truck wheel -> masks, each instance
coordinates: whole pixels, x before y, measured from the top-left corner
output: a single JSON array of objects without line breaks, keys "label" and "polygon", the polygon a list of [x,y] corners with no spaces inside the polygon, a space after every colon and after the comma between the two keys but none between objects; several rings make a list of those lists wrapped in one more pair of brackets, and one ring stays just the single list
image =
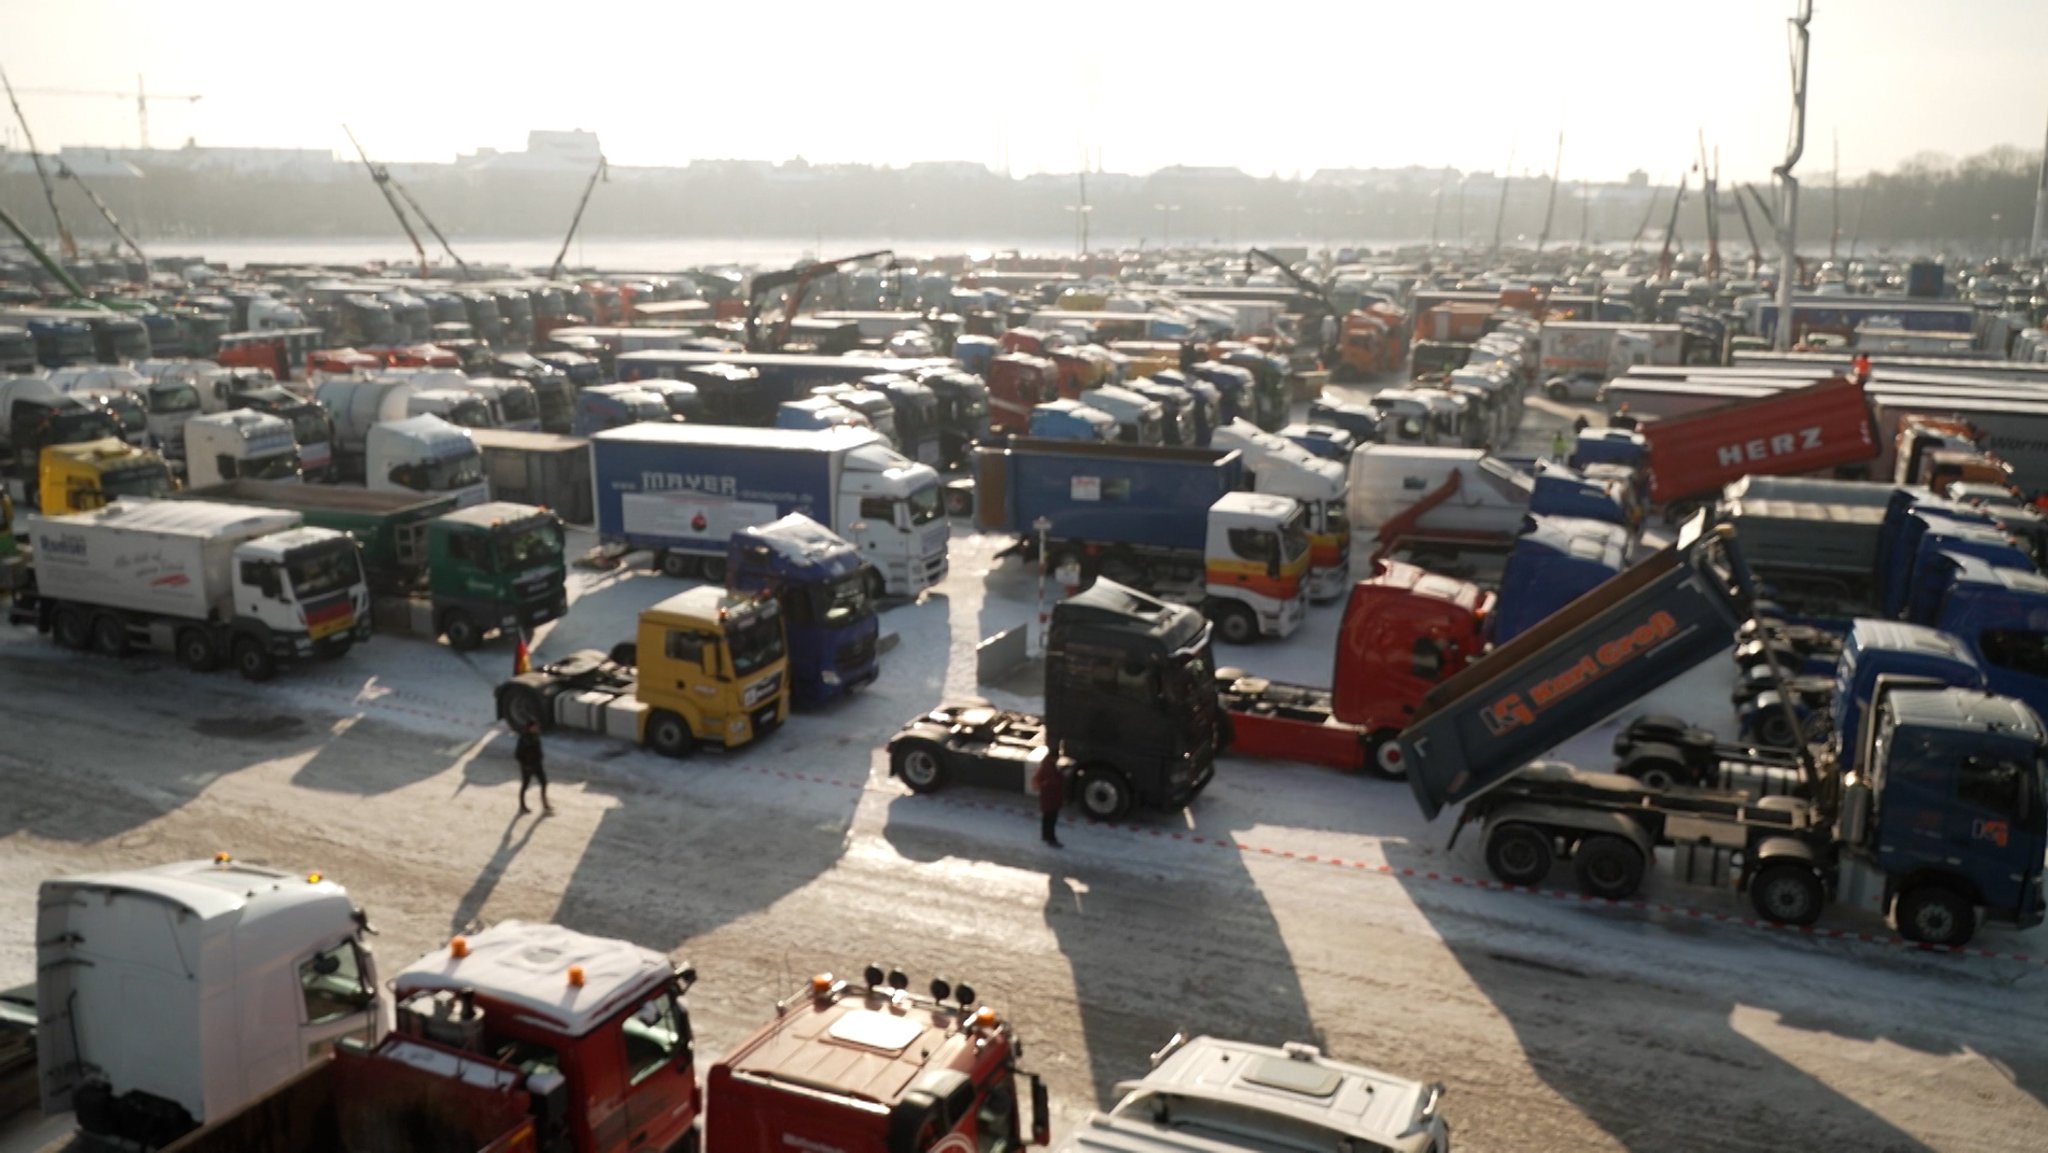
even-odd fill
[{"label": "truck wheel", "polygon": [[1108,822],[1120,820],[1128,813],[1132,805],[1131,789],[1121,774],[1113,768],[1102,767],[1083,770],[1080,781],[1080,801],[1085,812],[1094,820]]},{"label": "truck wheel", "polygon": [[89,618],[83,609],[70,605],[60,605],[53,614],[51,634],[56,644],[68,649],[85,649],[91,642],[91,630]]},{"label": "truck wheel", "polygon": [[646,744],[660,755],[672,758],[684,757],[695,749],[696,740],[687,722],[677,714],[664,711],[653,714],[646,723]]},{"label": "truck wheel", "polygon": [[913,792],[923,794],[938,791],[945,783],[944,756],[938,747],[928,742],[916,741],[900,746],[891,753],[893,771]]},{"label": "truck wheel", "polygon": [[504,720],[516,730],[522,730],[529,725],[537,725],[544,729],[550,728],[545,704],[539,691],[529,685],[513,684],[505,687],[500,698],[500,713]]},{"label": "truck wheel", "polygon": [[1621,837],[1609,835],[1587,837],[1580,844],[1574,856],[1574,872],[1582,891],[1589,895],[1617,901],[1632,897],[1640,886],[1646,866],[1643,855],[1636,845]]},{"label": "truck wheel", "polygon": [[1570,391],[1567,386],[1560,384],[1546,385],[1546,393],[1552,401],[1563,402],[1570,400]]},{"label": "truck wheel", "polygon": [[1770,707],[1762,711],[1756,725],[1755,737],[1760,744],[1767,747],[1782,749],[1792,748],[1802,743],[1794,723],[1785,716],[1782,708]]},{"label": "truck wheel", "polygon": [[253,682],[268,681],[274,677],[276,670],[276,662],[264,645],[254,637],[244,636],[234,643],[232,653],[237,671],[246,679]]},{"label": "truck wheel", "polygon": [[1404,751],[1398,741],[1398,729],[1378,729],[1365,738],[1366,768],[1370,774],[1388,780],[1400,781],[1408,778]]},{"label": "truck wheel", "polygon": [[1228,643],[1241,645],[1255,642],[1259,636],[1258,622],[1255,615],[1248,607],[1232,602],[1227,602],[1217,605],[1211,615],[1216,627],[1219,638]]},{"label": "truck wheel", "polygon": [[1961,948],[1974,936],[1976,913],[1971,903],[1948,887],[1929,884],[1909,889],[1898,898],[1895,905],[1895,923],[1902,937],[1917,943]]},{"label": "truck wheel", "polygon": [[1551,867],[1553,855],[1548,835],[1533,826],[1519,823],[1507,823],[1494,828],[1488,836],[1485,852],[1488,867],[1497,879],[1506,884],[1533,888],[1543,882]]},{"label": "truck wheel", "polygon": [[699,565],[699,572],[702,579],[710,583],[721,584],[725,582],[727,571],[727,564],[724,557],[707,557],[702,559]]},{"label": "truck wheel", "polygon": [[1810,926],[1819,919],[1825,898],[1824,886],[1810,866],[1794,862],[1779,862],[1764,866],[1750,881],[1750,893],[1753,907],[1760,916],[1772,922],[1797,926]]},{"label": "truck wheel", "polygon": [[178,633],[175,642],[178,659],[190,671],[200,673],[210,672],[216,667],[217,661],[211,638],[200,628],[185,628]]},{"label": "truck wheel", "polygon": [[1100,563],[1100,575],[1105,579],[1126,585],[1137,586],[1143,584],[1145,571],[1142,565],[1122,549],[1114,549],[1102,557]]},{"label": "truck wheel", "polygon": [[695,558],[683,553],[663,550],[657,557],[657,566],[664,576],[679,579],[686,579],[695,575]]},{"label": "truck wheel", "polygon": [[1649,789],[1664,791],[1690,782],[1692,774],[1682,759],[1671,755],[1670,745],[1644,745],[1631,749],[1617,769],[1619,774],[1634,779]]},{"label": "truck wheel", "polygon": [[451,610],[443,617],[442,632],[451,648],[460,652],[474,651],[482,644],[482,631],[472,617],[460,610]]},{"label": "truck wheel", "polygon": [[866,591],[871,602],[880,602],[887,594],[886,582],[878,570],[870,569],[865,576]]},{"label": "truck wheel", "polygon": [[942,490],[943,505],[947,515],[963,517],[973,515],[973,494],[971,489],[949,486]]},{"label": "truck wheel", "polygon": [[103,612],[92,620],[92,646],[94,651],[104,656],[119,657],[127,655],[129,648],[129,639],[126,625],[117,615]]}]

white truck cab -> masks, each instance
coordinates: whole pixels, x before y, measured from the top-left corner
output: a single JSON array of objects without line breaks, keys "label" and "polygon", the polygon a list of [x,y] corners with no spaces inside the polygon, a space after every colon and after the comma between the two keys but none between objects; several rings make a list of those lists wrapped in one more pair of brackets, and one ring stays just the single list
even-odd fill
[{"label": "white truck cab", "polygon": [[1194,1153],[1356,1150],[1386,1150],[1395,1153],[1450,1153],[1449,1126],[1439,1111],[1444,1091],[1441,1083],[1425,1084],[1327,1057],[1313,1045],[1292,1042],[1278,1048],[1201,1036],[1188,1041],[1177,1035],[1153,1057],[1153,1070],[1142,1079],[1118,1084],[1119,1101],[1109,1111],[1092,1114],[1056,1147],[1055,1153]]},{"label": "white truck cab", "polygon": [[[1305,618],[1309,584],[1309,545],[1306,510],[1298,501],[1284,496],[1241,491],[1226,493],[1209,508],[1203,566],[1205,590],[1210,602],[1235,601],[1256,617],[1256,635],[1285,638],[1297,630]],[[1251,638],[1232,635],[1234,629],[1227,623],[1219,628],[1219,636],[1239,644]]]},{"label": "white truck cab", "polygon": [[226,1116],[320,1059],[343,1037],[375,1044],[391,1026],[389,1004],[381,997],[366,917],[341,886],[314,873],[291,873],[242,864],[223,854],[214,859],[48,880],[40,886],[36,926],[38,1071],[44,1112],[74,1111],[87,1133],[159,1147],[195,1125]]},{"label": "white truck cab", "polygon": [[299,453],[291,424],[279,417],[246,409],[195,417],[186,424],[187,480],[190,487],[204,487],[240,478],[266,480],[295,481],[302,479]]},{"label": "white truck cab", "polygon": [[1309,582],[1309,599],[1320,602],[1342,595],[1350,588],[1351,532],[1347,506],[1350,488],[1347,467],[1335,461],[1322,459],[1284,438],[1262,430],[1239,417],[1213,431],[1211,449],[1240,451],[1256,492],[1292,498],[1303,505],[1312,554]]},{"label": "white truck cab", "polygon": [[373,490],[456,493],[459,507],[481,504],[489,499],[489,486],[484,474],[481,454],[467,432],[435,415],[425,414],[377,424],[368,431],[365,452],[366,487]]},{"label": "white truck cab", "polygon": [[841,505],[840,521],[848,527],[842,534],[876,570],[885,591],[892,595],[915,596],[939,583],[947,574],[950,527],[946,518],[937,473],[930,466],[914,462],[879,441],[848,452],[837,498]]}]

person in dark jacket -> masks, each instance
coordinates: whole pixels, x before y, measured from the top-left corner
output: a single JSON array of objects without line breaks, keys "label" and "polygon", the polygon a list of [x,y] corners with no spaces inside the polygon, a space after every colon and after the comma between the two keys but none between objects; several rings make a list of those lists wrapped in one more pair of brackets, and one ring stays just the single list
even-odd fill
[{"label": "person in dark jacket", "polygon": [[533,784],[538,783],[544,813],[551,814],[553,810],[548,798],[548,783],[544,769],[539,727],[537,723],[530,723],[519,731],[515,752],[515,759],[519,765],[521,780],[519,813],[525,814],[531,811],[526,802],[527,790]]},{"label": "person in dark jacket", "polygon": [[1033,783],[1037,790],[1041,813],[1041,835],[1043,842],[1053,847],[1063,847],[1056,834],[1056,827],[1060,812],[1065,802],[1065,783],[1064,776],[1054,757],[1047,757],[1036,772]]}]

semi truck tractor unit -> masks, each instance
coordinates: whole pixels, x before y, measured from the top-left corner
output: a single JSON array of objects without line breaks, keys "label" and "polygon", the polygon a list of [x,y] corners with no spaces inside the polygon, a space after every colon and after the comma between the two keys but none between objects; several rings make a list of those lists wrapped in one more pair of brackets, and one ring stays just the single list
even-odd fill
[{"label": "semi truck tractor unit", "polygon": [[1846,899],[1888,912],[1902,935],[1918,943],[1958,946],[1971,939],[1980,918],[2028,927],[2043,920],[2042,861],[2048,838],[2041,758],[2048,735],[2026,704],[1971,688],[1927,685],[1912,678],[1879,685],[1863,708],[1851,769],[1829,751],[1794,750],[1802,785],[1794,796],[1763,796],[1742,788],[1658,788],[1627,776],[1531,762],[1566,739],[1702,662],[1730,651],[1755,589],[1733,529],[1703,531],[1697,518],[1672,546],[1617,577],[1432,690],[1401,736],[1410,784],[1426,816],[1463,801],[1458,827],[1480,825],[1489,869],[1507,885],[1540,885],[1558,859],[1570,859],[1583,892],[1621,900],[1635,893],[1660,848],[1672,848],[1747,891],[1758,915],[1778,923],[1812,925],[1830,899]]},{"label": "semi truck tractor unit", "polygon": [[730,590],[771,595],[781,606],[787,636],[792,699],[799,706],[816,706],[872,683],[878,676],[879,619],[870,593],[872,569],[849,542],[801,514],[793,513],[776,521],[734,532],[723,576]]},{"label": "semi truck tractor unit", "polygon": [[663,600],[640,614],[635,641],[616,646],[610,654],[587,649],[513,677],[496,688],[497,713],[514,726],[591,731],[644,745],[665,756],[683,757],[703,743],[728,749],[747,744],[782,724],[788,712],[788,667],[782,612],[774,598],[736,595],[711,586],[701,586]]},{"label": "semi truck tractor unit", "polygon": [[888,743],[891,773],[922,794],[959,784],[1019,792],[1033,790],[1036,771],[1050,758],[1072,779],[1083,808],[1097,820],[1119,820],[1136,805],[1171,812],[1187,806],[1210,782],[1228,729],[1214,683],[1211,626],[1195,609],[1159,600],[1105,579],[1054,605],[1045,655],[1043,716],[996,708],[980,700],[947,703],[907,723]]},{"label": "semi truck tractor unit", "polygon": [[281,662],[342,655],[370,633],[369,595],[355,543],[341,532],[303,526],[299,514],[196,501],[121,501],[102,509],[63,518],[27,517],[33,562],[33,590],[18,593],[9,610],[12,623],[31,624],[63,646],[121,656],[136,648],[171,652],[192,671],[207,671],[227,660],[249,680],[268,680]]},{"label": "semi truck tractor unit", "polygon": [[599,540],[616,548],[650,550],[661,571],[681,578],[706,574],[706,567],[723,568],[733,533],[800,512],[852,543],[873,568],[874,594],[913,597],[936,584],[946,574],[949,529],[943,517],[937,473],[894,452],[871,430],[841,428],[811,431],[679,425],[639,426],[607,431],[591,438]]},{"label": "semi truck tractor unit", "polygon": [[301,479],[300,459],[291,424],[282,418],[246,409],[194,417],[185,426],[187,483],[194,488],[240,479],[295,482]]},{"label": "semi truck tractor unit", "polygon": [[1065,583],[1084,584],[1100,576],[1201,609],[1217,622],[1220,638],[1240,645],[1264,636],[1289,636],[1304,619],[1311,559],[1307,512],[1294,499],[1247,491],[1243,455],[1233,451],[1019,439],[976,451],[976,524],[984,530],[1014,534],[1018,541],[1000,554],[1040,559]]},{"label": "semi truck tractor unit", "polygon": [[160,498],[170,494],[174,484],[167,462],[156,451],[137,448],[113,437],[75,444],[48,445],[41,452],[37,489],[43,515],[56,516],[96,509],[120,498]]},{"label": "semi truck tractor unit", "polygon": [[343,887],[314,873],[290,873],[241,863],[225,854],[206,860],[48,880],[41,885],[36,913],[36,1051],[42,1107],[47,1114],[72,1110],[87,1137],[157,1148],[232,1113],[309,1067],[324,1066],[324,1053],[343,1039],[375,1044],[388,1026],[366,917]]}]

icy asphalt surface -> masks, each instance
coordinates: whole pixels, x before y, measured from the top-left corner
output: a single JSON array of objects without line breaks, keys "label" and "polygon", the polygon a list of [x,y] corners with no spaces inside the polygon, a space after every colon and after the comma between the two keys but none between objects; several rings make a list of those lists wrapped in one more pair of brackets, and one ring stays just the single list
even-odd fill
[{"label": "icy asphalt surface", "polygon": [[[967,982],[1019,1024],[1029,1067],[1049,1077],[1062,1132],[1145,1067],[1145,1054],[1178,1028],[1266,1041],[1312,1039],[1336,1055],[1446,1084],[1457,1147],[1472,1150],[2038,1150],[2048,1146],[2048,932],[1981,934],[1990,957],[1933,955],[1900,947],[1872,915],[1836,908],[1815,936],[1751,927],[1738,896],[1654,876],[1639,908],[1488,889],[1474,836],[1445,851],[1451,820],[1423,823],[1405,786],[1301,766],[1230,758],[1190,813],[1110,827],[1067,821],[1064,852],[1039,846],[1030,798],[964,790],[917,798],[888,776],[880,745],[899,724],[947,696],[978,692],[1014,706],[1032,702],[974,685],[974,643],[1036,614],[1034,574],[991,558],[1000,541],[956,534],[952,577],[937,595],[884,612],[884,676],[854,701],[792,721],[756,747],[674,763],[597,736],[557,736],[547,745],[556,816],[518,819],[510,739],[492,723],[490,689],[510,668],[503,645],[463,657],[437,645],[383,637],[338,663],[290,671],[268,686],[186,674],[163,659],[110,660],[62,651],[24,629],[0,632],[0,985],[31,979],[35,885],[46,876],[231,852],[246,860],[328,873],[370,910],[387,973],[476,919],[546,919],[672,951],[703,975],[691,999],[703,1062],[737,1041],[815,970],[853,973],[870,960]],[[538,657],[625,639],[636,611],[679,587],[655,574],[572,572],[573,613],[542,636]],[[1289,641],[1220,652],[1219,660],[1280,679],[1325,683],[1341,603],[1320,607]],[[1708,667],[1637,706],[1728,727],[1727,668]],[[1582,764],[1604,764],[1613,721],[1559,750]],[[62,1128],[16,1123],[0,1150],[40,1147]],[[1525,443],[1546,447],[1556,415],[1533,411]]]}]

